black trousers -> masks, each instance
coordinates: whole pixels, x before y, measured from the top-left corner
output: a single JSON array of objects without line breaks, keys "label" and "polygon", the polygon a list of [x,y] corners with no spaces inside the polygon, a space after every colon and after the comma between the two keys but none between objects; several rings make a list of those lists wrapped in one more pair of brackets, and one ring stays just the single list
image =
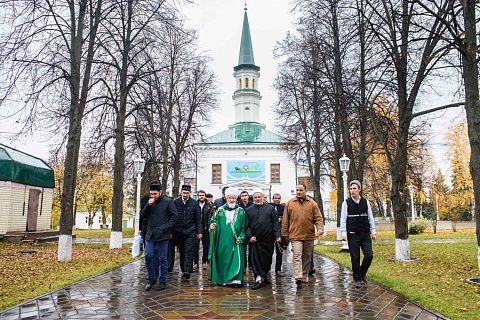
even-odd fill
[{"label": "black trousers", "polygon": [[195,242],[194,257],[194,264],[199,264],[199,246],[201,240],[202,243],[202,263],[204,264],[208,262],[208,256],[210,243],[209,234],[209,230],[204,230],[203,232],[202,239],[200,240],[197,239]]},{"label": "black trousers", "polygon": [[283,245],[282,242],[278,243],[276,241],[275,246],[276,258],[275,267],[275,271],[281,271],[283,255],[279,247],[281,247]]},{"label": "black trousers", "polygon": [[[357,233],[348,233],[347,237],[352,266],[353,275],[354,281],[361,281],[363,276],[367,273],[373,259],[373,253],[371,235],[368,233],[361,234]],[[364,257],[360,266],[360,248],[362,251]]]},{"label": "black trousers", "polygon": [[176,236],[171,236],[173,237],[169,239],[168,256],[168,268],[169,270],[173,270],[175,261],[175,257],[177,246]]},{"label": "black trousers", "polygon": [[180,258],[180,266],[182,272],[193,272],[193,262],[195,243],[198,239],[197,240],[196,234],[178,234],[177,232],[176,239],[179,250]]}]

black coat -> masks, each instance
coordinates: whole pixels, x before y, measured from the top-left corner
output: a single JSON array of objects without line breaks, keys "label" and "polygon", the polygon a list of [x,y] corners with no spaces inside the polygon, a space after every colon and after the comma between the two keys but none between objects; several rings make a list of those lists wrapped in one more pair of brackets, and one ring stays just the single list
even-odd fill
[{"label": "black coat", "polygon": [[148,225],[145,239],[148,241],[152,239],[155,241],[169,240],[171,231],[177,220],[178,216],[176,207],[171,199],[162,194],[151,206],[147,204],[141,211],[141,219],[148,219]]},{"label": "black coat", "polygon": [[226,199],[222,197],[222,198],[215,199],[213,203],[213,206],[217,208],[215,209],[218,209],[223,205],[226,203]]},{"label": "black coat", "polygon": [[201,217],[200,208],[198,205],[197,201],[190,197],[184,205],[183,201],[181,196],[173,200],[176,207],[178,214],[177,224],[176,222],[174,229],[175,234],[182,235],[203,234]]},{"label": "black coat", "polygon": [[[141,231],[141,235],[144,241],[146,236],[148,223],[148,218],[142,219],[142,217],[140,214],[139,225],[139,230]],[[140,203],[140,209],[143,209],[147,204],[150,197],[149,193],[148,195],[145,196],[141,198]]]},{"label": "black coat", "polygon": [[202,225],[203,230],[209,230],[210,226],[210,220],[211,216],[210,213],[213,207],[213,203],[211,202],[205,201],[205,203],[203,207],[203,210],[200,206],[200,202],[198,200],[197,202],[200,209]]},{"label": "black coat", "polygon": [[276,214],[277,218],[283,218],[284,206],[285,205],[280,204],[270,203],[274,208],[274,210]]}]

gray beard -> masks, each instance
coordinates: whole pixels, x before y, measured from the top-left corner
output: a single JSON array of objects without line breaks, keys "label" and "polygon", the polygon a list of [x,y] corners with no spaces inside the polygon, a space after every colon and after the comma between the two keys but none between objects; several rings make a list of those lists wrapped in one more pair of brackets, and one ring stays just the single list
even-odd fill
[{"label": "gray beard", "polygon": [[233,204],[228,203],[228,207],[231,209],[234,209],[236,205],[235,203]]}]

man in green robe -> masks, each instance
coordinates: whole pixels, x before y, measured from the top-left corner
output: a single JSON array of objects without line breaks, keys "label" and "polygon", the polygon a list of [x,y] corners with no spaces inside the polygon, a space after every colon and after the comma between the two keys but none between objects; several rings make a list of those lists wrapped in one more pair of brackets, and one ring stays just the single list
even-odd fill
[{"label": "man in green robe", "polygon": [[245,224],[245,212],[237,203],[237,199],[239,192],[236,188],[227,188],[225,194],[227,202],[222,206],[212,215],[210,227],[210,271],[209,278],[213,283],[235,287],[241,287],[243,278],[244,267],[245,243],[245,236],[244,232]]}]

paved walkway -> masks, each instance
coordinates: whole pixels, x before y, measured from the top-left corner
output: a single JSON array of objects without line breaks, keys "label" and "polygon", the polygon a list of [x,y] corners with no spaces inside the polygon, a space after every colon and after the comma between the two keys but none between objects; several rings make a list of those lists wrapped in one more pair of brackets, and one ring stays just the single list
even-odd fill
[{"label": "paved walkway", "polygon": [[207,279],[207,270],[196,271],[189,280],[180,277],[180,272],[169,273],[166,290],[158,292],[154,290],[148,292],[144,291],[145,279],[144,259],[140,259],[116,269],[71,285],[6,310],[0,313],[0,319],[201,319],[365,319],[448,319],[422,307],[373,282],[358,289],[354,287],[350,270],[325,257],[315,254],[316,273],[310,277],[310,282],[299,289],[293,282],[291,267],[291,253],[284,255],[285,277],[276,279],[272,272],[272,284],[255,291],[251,290],[253,283],[251,272],[245,276],[246,285],[239,289],[213,286]]}]

